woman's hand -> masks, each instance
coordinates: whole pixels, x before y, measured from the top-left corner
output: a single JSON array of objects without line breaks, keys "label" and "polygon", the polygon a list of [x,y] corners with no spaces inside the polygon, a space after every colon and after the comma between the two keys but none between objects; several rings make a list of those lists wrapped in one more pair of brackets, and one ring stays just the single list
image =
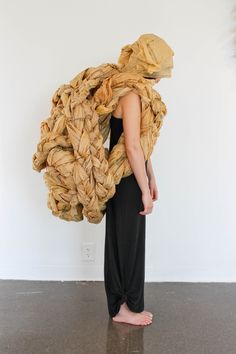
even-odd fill
[{"label": "woman's hand", "polygon": [[156,182],[155,177],[153,174],[152,176],[148,178],[149,187],[151,196],[153,201],[156,201],[158,198],[158,191]]},{"label": "woman's hand", "polygon": [[142,193],[142,200],[144,208],[144,210],[139,212],[139,214],[143,215],[150,214],[152,212],[153,206],[153,202],[152,197],[149,191]]}]

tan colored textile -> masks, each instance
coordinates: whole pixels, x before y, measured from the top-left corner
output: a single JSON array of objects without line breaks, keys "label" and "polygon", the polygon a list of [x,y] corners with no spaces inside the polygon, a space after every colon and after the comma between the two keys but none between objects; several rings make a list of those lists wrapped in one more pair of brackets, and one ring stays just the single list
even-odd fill
[{"label": "tan colored textile", "polygon": [[171,76],[171,70],[173,67],[173,58],[174,52],[167,44],[163,39],[153,34],[142,34],[133,44],[129,44],[122,47],[120,56],[118,62],[123,72],[126,71],[138,73],[146,77],[162,78]]},{"label": "tan colored textile", "polygon": [[123,177],[129,176],[132,172],[126,153],[123,132],[110,153],[104,145],[109,135],[109,121],[112,113],[118,105],[119,98],[132,90],[140,95],[141,101],[141,114],[140,141],[146,161],[151,155],[163,122],[163,118],[167,112],[166,107],[159,94],[151,86],[156,82],[151,79],[145,79],[144,75],[159,77],[169,75],[172,59],[174,53],[160,37],[152,34],[141,35],[134,44],[123,47],[118,65],[109,63],[87,68],[74,77],[68,84],[61,85],[53,95],[50,116],[45,120],[41,122],[40,137],[36,152],[33,156],[32,168],[39,172],[45,168],[44,179],[49,191],[47,205],[54,215],[64,220],[71,221],[82,221],[85,215],[90,223],[99,223],[104,215],[107,201],[114,195],[116,186]]}]

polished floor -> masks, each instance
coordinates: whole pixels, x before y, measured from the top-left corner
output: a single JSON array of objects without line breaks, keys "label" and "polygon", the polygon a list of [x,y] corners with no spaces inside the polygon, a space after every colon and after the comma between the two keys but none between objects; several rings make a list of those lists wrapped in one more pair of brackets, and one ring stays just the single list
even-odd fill
[{"label": "polished floor", "polygon": [[32,281],[16,280],[0,280],[0,354],[70,354],[74,353],[85,354],[98,354],[102,353],[115,354],[141,353],[154,354],[236,354],[236,283],[145,283],[145,308],[154,313],[153,324],[144,327],[112,322],[108,315],[103,282],[81,282],[77,281],[63,282]]}]

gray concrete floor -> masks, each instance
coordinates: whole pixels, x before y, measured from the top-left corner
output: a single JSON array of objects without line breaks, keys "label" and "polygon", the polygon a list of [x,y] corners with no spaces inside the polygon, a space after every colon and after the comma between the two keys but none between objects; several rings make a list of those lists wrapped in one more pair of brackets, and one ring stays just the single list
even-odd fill
[{"label": "gray concrete floor", "polygon": [[75,353],[84,354],[117,353],[121,354],[134,353],[163,354],[236,354],[236,283],[145,283],[145,309],[152,311],[154,315],[153,324],[144,327],[112,322],[108,314],[104,286],[104,282],[81,282],[77,281],[59,282],[12,280],[0,280],[0,354],[55,354],[70,354]]}]

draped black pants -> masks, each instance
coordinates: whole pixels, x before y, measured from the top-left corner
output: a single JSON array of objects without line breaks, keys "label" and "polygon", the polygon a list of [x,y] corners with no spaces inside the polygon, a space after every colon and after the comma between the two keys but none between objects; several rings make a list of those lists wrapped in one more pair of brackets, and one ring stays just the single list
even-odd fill
[{"label": "draped black pants", "polygon": [[122,178],[120,182],[116,187],[116,192],[112,198],[108,200],[106,209],[104,261],[104,281],[109,315],[113,317],[119,312],[120,306],[124,301],[132,312],[140,312],[144,310],[144,292],[145,270],[145,241],[146,215],[139,214],[139,211],[143,210],[142,195],[141,190],[137,182],[134,173],[129,176]]}]

